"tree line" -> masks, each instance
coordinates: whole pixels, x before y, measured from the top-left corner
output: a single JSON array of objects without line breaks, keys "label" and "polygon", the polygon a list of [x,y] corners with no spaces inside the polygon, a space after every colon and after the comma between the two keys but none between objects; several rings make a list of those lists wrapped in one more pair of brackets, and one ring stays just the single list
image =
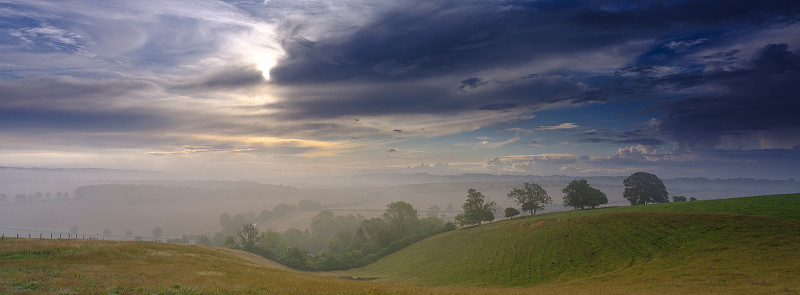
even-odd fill
[{"label": "tree line", "polygon": [[[278,204],[272,211],[266,210],[257,216],[253,213],[230,216],[224,213],[220,220],[223,230],[212,237],[201,235],[196,243],[203,245],[222,246],[251,252],[296,269],[322,271],[347,269],[365,265],[415,242],[435,234],[455,229],[455,225],[446,222],[436,216],[421,217],[417,210],[410,203],[399,201],[388,204],[386,210],[381,217],[367,219],[358,214],[337,215],[329,211],[322,211],[312,218],[310,227],[305,230],[291,228],[282,233],[271,230],[260,232],[257,228],[257,223],[251,221],[277,217],[298,209],[297,205]],[[237,228],[235,232],[230,231],[235,223]],[[301,206],[306,207],[313,204],[305,202]]]},{"label": "tree line", "polygon": [[[668,193],[664,184],[656,175],[645,172],[636,172],[628,177],[622,182],[625,187],[623,195],[632,205],[641,205],[651,203],[660,203],[669,202]],[[535,215],[537,211],[544,209],[547,204],[552,204],[552,199],[541,185],[535,183],[525,182],[521,188],[514,188],[506,195],[520,206],[521,211],[514,207],[505,208],[504,213],[506,218],[512,218],[526,211],[531,215]],[[560,191],[564,194],[563,199],[563,206],[578,209],[596,208],[603,204],[608,204],[608,199],[606,194],[596,188],[591,187],[586,179],[574,179]],[[483,222],[490,222],[494,220],[494,213],[497,209],[496,203],[488,200],[477,190],[469,188],[466,202],[462,205],[463,211],[455,217],[455,222],[461,226],[470,226],[479,225]],[[673,202],[687,201],[686,196],[673,196]],[[697,200],[692,196],[689,201]]]},{"label": "tree line", "polygon": [[[52,200],[69,200],[71,195],[67,192],[57,192],[54,194],[50,192],[44,193],[38,192],[31,194],[24,194],[20,193],[13,196],[13,200],[16,202],[32,202]],[[8,195],[4,193],[0,193],[0,203],[10,202],[11,200]]]}]

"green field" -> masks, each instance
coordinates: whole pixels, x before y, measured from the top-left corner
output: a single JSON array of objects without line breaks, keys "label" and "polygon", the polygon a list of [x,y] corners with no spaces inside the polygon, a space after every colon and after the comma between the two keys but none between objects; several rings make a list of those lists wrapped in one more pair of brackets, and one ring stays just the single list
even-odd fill
[{"label": "green field", "polygon": [[[549,294],[703,294],[708,293],[741,294],[800,294],[800,221],[798,217],[800,194],[795,194],[565,212],[499,222],[438,235],[412,245],[361,269],[332,273],[309,273],[294,271],[262,258],[245,252],[216,248],[143,242],[118,242],[75,240],[6,240],[0,243],[0,294]],[[345,276],[377,280],[363,281],[338,279]]]},{"label": "green field", "polygon": [[[767,287],[774,287],[773,291],[800,292],[795,282],[800,281],[800,220],[800,194],[662,204],[566,212],[505,221],[443,234],[424,240],[361,269],[343,272],[353,276],[378,277],[385,281],[430,285],[463,285],[507,287],[574,282],[611,282],[623,289],[628,286],[634,291],[644,287],[679,289],[694,291],[733,290],[766,292]],[[758,213],[780,217],[762,216]]]},{"label": "green field", "polygon": [[544,214],[525,218],[555,218],[594,215],[608,213],[637,212],[690,212],[723,213],[750,215],[770,216],[785,219],[800,220],[800,194],[781,194],[777,195],[756,196],[724,199],[705,200],[686,202],[651,204],[643,206],[629,206],[605,208],[586,210],[577,210]]}]

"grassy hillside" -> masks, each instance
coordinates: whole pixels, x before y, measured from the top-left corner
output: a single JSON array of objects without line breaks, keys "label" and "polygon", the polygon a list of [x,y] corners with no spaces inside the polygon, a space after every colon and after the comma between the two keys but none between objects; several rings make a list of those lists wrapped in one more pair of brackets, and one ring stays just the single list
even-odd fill
[{"label": "grassy hillside", "polygon": [[319,294],[332,292],[357,294],[386,293],[395,289],[410,293],[414,292],[414,288],[390,287],[384,284],[342,280],[291,271],[270,261],[245,252],[215,248],[147,242],[117,242],[74,240],[28,240],[12,241],[7,240],[0,244],[0,294],[131,294]]},{"label": "grassy hillside", "polygon": [[594,215],[608,213],[633,212],[694,212],[725,213],[747,215],[751,215],[770,216],[785,219],[800,220],[800,193],[793,194],[783,194],[734,198],[671,203],[651,204],[643,206],[627,206],[595,209],[593,210],[577,210],[544,214],[525,218],[556,218],[578,216]]},{"label": "grassy hillside", "polygon": [[[306,273],[289,270],[268,260],[245,252],[207,247],[140,242],[117,242],[74,240],[16,240],[7,238],[0,243],[0,294],[612,294],[649,293],[668,294],[703,293],[763,294],[799,294],[800,288],[800,220],[790,217],[778,218],[766,216],[693,212],[608,212],[589,210],[593,215],[560,217],[553,215],[499,222],[475,228],[450,232],[424,240],[364,268],[335,274]],[[641,211],[681,211],[669,206],[689,206],[682,211],[793,212],[796,196],[766,196],[763,203],[754,198],[629,207]],[[334,276],[379,277],[378,281],[359,281],[338,279]],[[769,209],[758,207],[770,203],[778,208]],[[795,213],[778,213],[782,216],[795,216]]]},{"label": "grassy hillside", "polygon": [[[654,288],[660,290],[706,292],[733,290],[751,293],[800,292],[796,283],[800,278],[800,221],[753,215],[683,212],[675,211],[730,211],[744,213],[762,212],[763,208],[775,206],[769,213],[796,219],[798,195],[786,195],[631,207],[547,215],[540,217],[505,221],[439,235],[422,241],[361,269],[345,272],[352,276],[379,277],[385,281],[424,285],[525,286],[568,283],[572,286],[606,283],[613,285],[617,292],[624,290],[633,291]],[[641,212],[612,212],[628,210]]]}]

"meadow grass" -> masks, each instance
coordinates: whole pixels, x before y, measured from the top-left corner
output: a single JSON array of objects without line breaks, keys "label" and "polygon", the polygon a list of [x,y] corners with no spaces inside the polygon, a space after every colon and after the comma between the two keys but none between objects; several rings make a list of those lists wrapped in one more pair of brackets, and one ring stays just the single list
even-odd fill
[{"label": "meadow grass", "polygon": [[[535,290],[572,288],[578,286],[589,286],[598,291],[613,293],[624,290],[632,292],[720,292],[725,293],[800,294],[800,225],[798,214],[799,194],[714,200],[565,212],[499,222],[443,234],[422,241],[365,267],[339,273],[353,276],[378,277],[383,281],[438,286],[536,287]],[[602,288],[608,283],[617,291]]]},{"label": "meadow grass", "polygon": [[769,216],[785,219],[800,220],[800,193],[785,194],[745,197],[722,199],[702,200],[686,202],[663,203],[633,206],[626,206],[592,209],[555,212],[525,217],[531,219],[556,218],[627,212],[698,212]]},{"label": "meadow grass", "polygon": [[[620,212],[621,208],[579,211],[510,220],[438,235],[424,240],[360,269],[330,273],[311,273],[294,271],[252,254],[240,251],[209,247],[142,242],[6,239],[0,243],[0,294],[632,294],[800,294],[800,220],[796,220],[797,194],[629,207],[639,212]],[[348,278],[379,278],[375,281],[344,280]],[[780,217],[760,216],[759,211]]]}]

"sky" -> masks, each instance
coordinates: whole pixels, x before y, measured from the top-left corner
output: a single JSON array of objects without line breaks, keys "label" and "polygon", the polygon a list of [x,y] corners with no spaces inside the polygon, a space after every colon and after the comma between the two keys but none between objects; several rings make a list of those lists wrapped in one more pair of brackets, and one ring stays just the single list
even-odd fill
[{"label": "sky", "polygon": [[779,1],[709,0],[675,1],[436,1],[196,0],[152,1],[0,0],[0,166],[14,167],[131,169],[188,173],[202,177],[260,179],[282,176],[304,177],[380,173],[559,175],[626,175],[643,170],[664,177],[744,177],[781,179],[800,178],[800,5],[796,0]]}]

